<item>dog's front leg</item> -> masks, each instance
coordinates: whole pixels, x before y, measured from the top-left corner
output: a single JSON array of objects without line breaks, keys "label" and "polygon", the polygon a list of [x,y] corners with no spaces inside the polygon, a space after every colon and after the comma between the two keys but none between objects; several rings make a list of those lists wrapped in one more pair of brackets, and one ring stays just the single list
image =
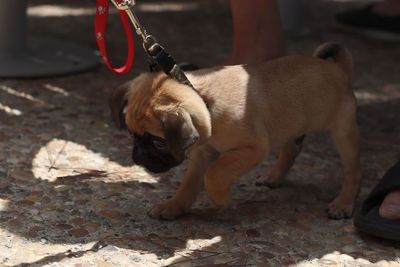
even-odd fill
[{"label": "dog's front leg", "polygon": [[193,151],[188,159],[189,161],[188,168],[184,176],[176,194],[173,198],[169,199],[162,203],[154,206],[148,213],[148,215],[154,218],[170,220],[174,219],[190,209],[190,208],[196,199],[200,190],[201,190],[203,182],[203,178],[208,166],[209,162],[213,160],[218,156],[216,151],[211,148],[204,148]]},{"label": "dog's front leg", "polygon": [[205,178],[205,187],[208,195],[217,208],[225,208],[229,207],[231,199],[230,195],[230,191],[232,184],[237,177],[250,170],[258,164],[264,159],[267,150],[260,147],[245,147],[225,152],[222,156],[212,163],[207,171]]}]

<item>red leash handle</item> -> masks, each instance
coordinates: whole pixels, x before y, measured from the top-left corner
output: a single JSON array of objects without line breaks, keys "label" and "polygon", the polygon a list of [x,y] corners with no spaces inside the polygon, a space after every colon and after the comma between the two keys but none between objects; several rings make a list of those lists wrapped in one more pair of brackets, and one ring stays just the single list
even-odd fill
[{"label": "red leash handle", "polygon": [[117,68],[112,65],[109,58],[107,51],[106,36],[106,32],[109,10],[109,0],[98,0],[97,3],[96,8],[95,25],[96,41],[103,59],[106,65],[110,70],[119,75],[125,75],[130,72],[133,66],[135,59],[135,45],[134,32],[128,15],[124,11],[120,10],[119,11],[120,18],[125,30],[128,46],[128,53],[126,61],[124,65]]}]

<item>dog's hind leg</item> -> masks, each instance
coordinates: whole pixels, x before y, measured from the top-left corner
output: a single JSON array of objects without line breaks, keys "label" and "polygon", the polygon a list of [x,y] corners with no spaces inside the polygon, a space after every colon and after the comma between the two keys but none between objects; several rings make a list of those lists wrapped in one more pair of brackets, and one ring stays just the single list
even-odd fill
[{"label": "dog's hind leg", "polygon": [[302,147],[302,143],[304,136],[303,136],[293,141],[291,141],[285,144],[279,153],[277,160],[271,168],[268,173],[268,177],[264,184],[271,187],[275,187],[279,186],[287,174],[289,170],[293,164],[296,158],[300,152]]},{"label": "dog's hind leg", "polygon": [[358,127],[356,123],[355,106],[350,109],[343,109],[345,114],[338,114],[337,120],[331,133],[336,148],[340,156],[343,168],[344,177],[341,190],[339,194],[328,206],[328,216],[335,219],[347,218],[351,217],[355,200],[359,191],[361,180],[361,171],[359,149],[360,140]]}]

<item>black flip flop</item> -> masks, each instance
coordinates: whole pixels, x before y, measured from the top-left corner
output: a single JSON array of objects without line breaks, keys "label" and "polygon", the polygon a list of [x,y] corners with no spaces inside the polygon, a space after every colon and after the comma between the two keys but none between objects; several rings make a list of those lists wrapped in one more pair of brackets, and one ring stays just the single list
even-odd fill
[{"label": "black flip flop", "polygon": [[387,239],[400,241],[400,220],[391,220],[382,218],[379,214],[379,208],[385,197],[388,193],[394,190],[400,189],[400,161],[399,161],[385,173],[383,177],[364,202],[361,211],[354,217],[354,224],[357,229],[368,234]]}]

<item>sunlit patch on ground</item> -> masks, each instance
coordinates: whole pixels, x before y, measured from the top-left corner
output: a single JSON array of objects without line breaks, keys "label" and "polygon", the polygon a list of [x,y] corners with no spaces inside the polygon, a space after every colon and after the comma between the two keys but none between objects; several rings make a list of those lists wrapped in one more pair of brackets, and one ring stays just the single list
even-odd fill
[{"label": "sunlit patch on ground", "polygon": [[187,1],[187,3],[179,2],[167,1],[169,2],[159,2],[151,3],[150,1],[148,2],[142,1],[138,6],[138,10],[145,12],[175,12],[192,11],[198,9],[199,7],[198,3],[191,1]]},{"label": "sunlit patch on ground", "polygon": [[44,84],[43,87],[44,88],[50,91],[58,93],[64,96],[68,96],[71,94],[68,92],[64,89],[60,87],[54,85],[48,84]]},{"label": "sunlit patch on ground", "polygon": [[6,210],[8,206],[10,203],[10,201],[9,200],[1,199],[0,197],[0,211],[5,210]]},{"label": "sunlit patch on ground", "polygon": [[210,239],[196,240],[190,240],[192,239],[187,240],[186,248],[181,251],[177,251],[174,256],[169,258],[162,261],[163,266],[175,265],[194,264],[201,264],[202,260],[213,257],[217,256],[221,253],[209,251],[208,249],[214,245],[219,243],[222,239],[219,235]]},{"label": "sunlit patch on ground", "polygon": [[390,267],[390,266],[394,267],[399,266],[400,262],[399,260],[395,260],[389,261],[383,260],[377,263],[373,263],[363,258],[355,258],[345,253],[341,253],[337,251],[330,253],[325,255],[319,259],[312,259],[303,261],[296,264],[296,266],[301,267],[311,267],[315,266],[324,267],[349,267],[374,266],[378,267],[379,266],[386,266]]},{"label": "sunlit patch on ground", "polygon": [[[94,7],[72,7],[57,5],[37,5],[39,6],[35,6],[29,7],[28,11],[28,15],[34,17],[54,17],[75,16],[85,16],[94,15],[96,11]],[[113,13],[117,13],[116,11]]]},{"label": "sunlit patch on ground", "polygon": [[380,90],[370,90],[372,89],[366,90],[362,89],[360,90],[356,90],[355,93],[357,100],[359,105],[363,105],[377,103],[383,103],[389,101],[395,101],[400,99],[400,84],[386,84],[380,88],[378,89]]},{"label": "sunlit patch on ground", "polygon": [[0,88],[0,90],[9,94],[13,96],[28,100],[34,102],[41,104],[43,104],[45,103],[41,100],[31,95],[31,94],[19,91],[7,86],[1,85]]},{"label": "sunlit patch on ground", "polygon": [[9,115],[16,116],[20,116],[22,115],[22,111],[19,110],[8,106],[1,103],[0,104],[0,111],[2,111]]},{"label": "sunlit patch on ground", "polygon": [[[32,17],[53,17],[76,16],[94,16],[96,11],[94,7],[71,7],[63,5],[38,5],[36,6],[29,7],[28,11],[28,15]],[[161,2],[151,3],[151,1],[138,1],[137,5],[135,6],[135,10],[146,12],[153,12],[157,13],[162,12],[175,12],[192,11],[198,9],[199,5],[195,2],[181,3],[183,2]],[[117,10],[111,5],[110,14],[118,14]]]},{"label": "sunlit patch on ground", "polygon": [[37,178],[53,182],[58,178],[71,175],[94,172],[104,172],[104,177],[113,177],[109,182],[121,180],[127,181],[134,180],[139,182],[154,183],[158,182],[155,178],[142,171],[137,171],[142,168],[137,166],[131,167],[124,167],[115,162],[111,161],[99,153],[96,153],[88,149],[83,145],[66,140],[58,139],[53,139],[40,149],[34,157],[32,161],[32,173]]}]

